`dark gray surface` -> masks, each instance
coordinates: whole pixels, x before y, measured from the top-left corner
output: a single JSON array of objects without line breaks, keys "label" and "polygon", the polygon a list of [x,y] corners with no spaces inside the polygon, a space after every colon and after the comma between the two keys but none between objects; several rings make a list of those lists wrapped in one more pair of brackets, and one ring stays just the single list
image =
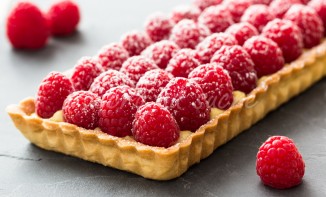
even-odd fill
[{"label": "dark gray surface", "polygon": [[[0,196],[131,196],[247,196],[326,196],[326,105],[326,79],[321,81],[304,93],[283,106],[247,131],[214,152],[211,156],[200,163],[192,167],[181,177],[172,181],[162,182],[147,180],[138,176],[75,158],[43,150],[31,145],[19,132],[13,125],[4,109],[9,104],[18,102],[25,97],[34,95],[41,79],[49,72],[53,70],[63,71],[71,68],[81,56],[95,54],[102,45],[113,41],[117,41],[122,33],[137,27],[141,28],[146,16],[157,10],[168,12],[173,6],[188,1],[162,0],[144,0],[94,1],[85,0],[78,1],[82,8],[83,17],[79,33],[69,38],[53,39],[45,49],[37,52],[24,52],[11,49],[5,37],[4,28],[0,28],[0,157]],[[286,190],[277,190],[266,187],[261,183],[255,171],[255,157],[259,146],[271,135],[285,135],[294,139],[306,162],[306,172],[303,184],[292,189]],[[44,7],[48,6],[50,1],[37,1]]]}]

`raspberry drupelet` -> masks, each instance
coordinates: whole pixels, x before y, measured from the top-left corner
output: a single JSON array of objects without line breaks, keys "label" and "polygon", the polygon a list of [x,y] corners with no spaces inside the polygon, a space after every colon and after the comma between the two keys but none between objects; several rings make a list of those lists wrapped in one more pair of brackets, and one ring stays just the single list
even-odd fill
[{"label": "raspberry drupelet", "polygon": [[168,16],[167,16],[162,13],[158,12],[153,14],[148,17],[146,22],[145,23],[145,29],[147,33],[153,42],[162,41],[160,40],[168,39],[172,28],[173,27],[173,23]]},{"label": "raspberry drupelet", "polygon": [[201,11],[197,6],[191,5],[182,5],[175,7],[172,11],[171,15],[171,19],[175,24],[184,19],[188,19],[192,20],[196,22],[201,12]]},{"label": "raspberry drupelet", "polygon": [[102,66],[104,69],[105,70],[111,69],[118,70],[120,69],[124,61],[128,59],[129,58],[129,54],[127,50],[124,48],[123,48],[121,44],[117,43],[112,43],[103,47],[102,47],[96,57],[97,57],[98,61]]},{"label": "raspberry drupelet", "polygon": [[153,43],[153,42],[147,34],[147,33],[141,31],[137,31],[135,30],[124,34],[121,38],[121,43],[124,48],[128,51],[130,57],[133,56],[138,55],[146,48]]},{"label": "raspberry drupelet", "polygon": [[254,36],[258,35],[259,33],[257,29],[254,26],[247,22],[242,22],[234,24],[228,28],[225,32],[230,34],[234,36],[238,42],[239,45],[243,45],[245,41]]},{"label": "raspberry drupelet", "polygon": [[311,0],[308,4],[308,6],[312,8],[316,11],[320,18],[323,22],[324,30],[324,35],[326,35],[326,0]]},{"label": "raspberry drupelet", "polygon": [[226,6],[229,11],[230,11],[234,22],[240,22],[241,17],[247,8],[253,4],[252,1],[253,0],[224,0],[222,4]]},{"label": "raspberry drupelet", "polygon": [[195,0],[194,3],[194,5],[198,7],[202,10],[204,10],[209,7],[212,6],[218,5],[218,4],[222,3],[223,0]]},{"label": "raspberry drupelet", "polygon": [[252,0],[252,3],[255,4],[261,4],[268,5],[274,0]]},{"label": "raspberry drupelet", "polygon": [[279,18],[283,18],[284,15],[293,4],[300,4],[303,2],[300,0],[273,0],[270,5],[269,7],[270,11],[275,17]]}]

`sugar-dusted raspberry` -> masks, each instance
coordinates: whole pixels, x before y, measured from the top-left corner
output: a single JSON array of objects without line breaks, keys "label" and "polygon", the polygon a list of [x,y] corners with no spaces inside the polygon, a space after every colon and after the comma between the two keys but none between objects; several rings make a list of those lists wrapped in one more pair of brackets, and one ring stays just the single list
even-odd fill
[{"label": "sugar-dusted raspberry", "polygon": [[185,78],[178,77],[172,79],[162,91],[157,98],[157,102],[168,108],[175,118],[181,130],[189,130],[193,132],[197,130],[200,126],[208,122],[209,120],[210,109],[209,104],[206,99],[206,95],[201,88],[200,85],[193,81]]},{"label": "sugar-dusted raspberry", "polygon": [[268,5],[274,0],[252,0],[252,3],[255,4],[261,4]]},{"label": "sugar-dusted raspberry", "polygon": [[193,20],[187,19],[183,19],[173,27],[170,38],[170,40],[174,41],[179,47],[184,48],[195,48],[197,44],[210,34],[210,33],[209,29],[205,26],[198,24],[196,24]]},{"label": "sugar-dusted raspberry", "polygon": [[223,0],[223,5],[224,5],[228,8],[232,15],[233,21],[236,22],[240,22],[240,19],[243,14],[248,7],[252,5],[252,0],[225,0],[224,2]]},{"label": "sugar-dusted raspberry", "polygon": [[223,0],[195,0],[194,2],[194,6],[195,5],[201,9],[202,10],[203,10],[211,6],[217,5],[221,3],[222,3]]},{"label": "sugar-dusted raspberry", "polygon": [[153,60],[156,64],[159,67],[163,69],[166,68],[167,65],[170,60],[176,52],[180,49],[178,45],[172,41],[166,40],[162,40],[151,45],[145,49],[142,53],[142,55],[148,58]]},{"label": "sugar-dusted raspberry", "polygon": [[306,5],[307,4],[312,0],[301,0],[302,3]]},{"label": "sugar-dusted raspberry", "polygon": [[7,30],[6,32],[9,40],[14,48],[23,49],[39,49],[45,46],[47,42],[50,32],[47,21],[45,17],[42,13],[37,6],[29,2],[18,2],[10,12],[8,17],[6,26]]},{"label": "sugar-dusted raspberry", "polygon": [[293,21],[301,30],[301,31],[303,37],[304,47],[307,48],[311,48],[319,44],[321,41],[323,37],[324,33],[324,29],[322,20],[321,20],[315,10],[307,6],[306,6],[298,4],[291,6],[291,7],[284,16],[283,18],[289,20]]},{"label": "sugar-dusted raspberry", "polygon": [[244,43],[243,48],[248,52],[252,59],[255,65],[255,69],[259,78],[265,75],[269,75],[274,73],[283,68],[284,64],[284,60],[283,56],[282,51],[279,47],[274,41],[263,36],[254,36],[248,40]]},{"label": "sugar-dusted raspberry", "polygon": [[98,62],[100,63],[105,70],[111,69],[118,70],[120,69],[124,61],[128,59],[129,57],[128,51],[124,48],[123,48],[121,44],[116,43],[112,43],[110,44],[105,46],[101,49],[97,55]]},{"label": "sugar-dusted raspberry", "polygon": [[182,49],[176,53],[170,61],[166,69],[166,71],[170,73],[175,77],[183,77],[187,78],[189,73],[194,69],[200,65],[200,63],[195,57],[195,51],[191,49]]},{"label": "sugar-dusted raspberry", "polygon": [[52,117],[55,112],[62,109],[62,106],[64,101],[68,95],[74,91],[73,85],[72,84],[70,80],[64,75],[58,72],[51,72],[43,79],[39,87],[37,92],[35,104],[36,110],[37,115],[41,117],[42,118],[48,118]]},{"label": "sugar-dusted raspberry", "polygon": [[95,129],[98,125],[99,116],[98,116],[100,105],[101,99],[95,94],[91,92],[87,91],[76,91],[78,92],[74,92],[67,97],[64,102],[62,108],[64,121],[87,129]]},{"label": "sugar-dusted raspberry", "polygon": [[139,106],[143,105],[145,103],[142,97],[138,95],[134,89],[128,86],[119,86],[113,88],[109,90],[103,95],[102,100],[100,105],[99,118],[99,126],[103,132],[107,133],[114,136],[123,137],[131,135],[132,125],[133,119],[134,121],[135,114]]},{"label": "sugar-dusted raspberry", "polygon": [[135,56],[131,57],[124,62],[120,70],[121,72],[125,74],[136,84],[141,77],[148,71],[150,70],[157,69],[158,67],[153,60],[143,56]]},{"label": "sugar-dusted raspberry", "polygon": [[137,84],[136,85],[136,91],[143,97],[146,102],[151,102],[151,101],[155,102],[158,96],[162,90],[173,77],[171,74],[161,69],[156,69],[148,71],[139,79],[139,80]]},{"label": "sugar-dusted raspberry", "polygon": [[232,84],[235,90],[241,91],[245,93],[250,93],[257,85],[257,76],[256,72],[254,68],[254,63],[250,56],[245,49],[238,45],[233,46],[222,46],[220,50],[215,53],[211,61],[212,62],[216,62],[229,72],[229,74],[232,80]]},{"label": "sugar-dusted raspberry", "polygon": [[171,15],[171,19],[174,23],[178,23],[178,22],[184,19],[190,19],[194,21],[197,21],[198,18],[201,12],[201,11],[197,6],[191,5],[182,5],[175,7],[172,11]]},{"label": "sugar-dusted raspberry", "polygon": [[275,18],[274,14],[273,14],[269,11],[269,7],[265,5],[261,5],[259,4],[257,5],[253,5],[251,6],[246,10],[241,18],[242,23],[243,22],[247,22],[251,24],[256,27],[259,32],[261,32],[264,27],[267,23]]},{"label": "sugar-dusted raspberry", "polygon": [[195,56],[202,64],[209,63],[212,57],[216,51],[220,49],[223,45],[237,45],[238,43],[236,39],[233,35],[226,33],[215,33],[205,38],[202,42],[197,45],[196,50],[196,54]]},{"label": "sugar-dusted raspberry", "polygon": [[302,3],[301,0],[273,0],[270,5],[269,8],[272,14],[274,14],[275,17],[279,18],[283,18],[284,15],[293,4],[300,4]]},{"label": "sugar-dusted raspberry", "polygon": [[89,90],[94,93],[100,96],[101,97],[110,89],[117,86],[126,85],[132,87],[134,87],[134,83],[128,76],[121,72],[114,70],[109,69],[109,70],[106,71],[102,73],[96,78],[95,79],[91,86]]},{"label": "sugar-dusted raspberry", "polygon": [[224,110],[228,109],[232,105],[233,101],[233,88],[231,79],[227,71],[220,66],[216,63],[205,64],[200,66],[195,69],[189,74],[189,78],[197,82],[201,87],[206,95],[208,101],[211,107],[215,107]]},{"label": "sugar-dusted raspberry", "polygon": [[312,7],[317,13],[323,22],[324,30],[324,35],[326,35],[326,0],[311,0],[308,4],[308,6]]},{"label": "sugar-dusted raspberry", "polygon": [[146,22],[145,23],[145,29],[151,40],[155,42],[165,39],[169,38],[170,33],[173,26],[173,23],[168,16],[167,16],[162,13],[158,12],[153,14],[148,17]]},{"label": "sugar-dusted raspberry", "polygon": [[284,189],[293,187],[301,183],[305,172],[305,163],[301,155],[294,142],[290,138],[283,136],[272,136],[265,141],[261,146],[257,154],[256,166],[256,170],[258,175],[261,179],[264,184],[278,189]]},{"label": "sugar-dusted raspberry", "polygon": [[99,75],[104,71],[102,67],[98,62],[97,60],[91,57],[83,57],[83,58],[79,60],[73,69],[73,74],[72,72],[71,80],[76,91],[83,90],[89,90],[89,89],[95,78]]},{"label": "sugar-dusted raspberry", "polygon": [[121,37],[121,43],[124,48],[128,51],[130,57],[131,56],[138,55],[153,42],[147,34],[147,33],[139,31],[134,30],[125,34]]},{"label": "sugar-dusted raspberry", "polygon": [[278,19],[274,19],[274,20],[268,23],[265,27],[262,32],[262,35],[266,37],[271,39],[278,44],[278,45],[282,50],[283,55],[286,63],[293,62],[291,61],[295,60],[302,54],[303,50],[303,40],[301,32],[299,27],[291,21]]},{"label": "sugar-dusted raspberry", "polygon": [[239,45],[243,45],[244,42],[253,36],[255,36],[259,34],[258,30],[252,25],[249,23],[245,22],[242,22],[234,24],[228,28],[225,32],[230,34],[234,36],[238,42]]},{"label": "sugar-dusted raspberry", "polygon": [[234,23],[232,16],[229,10],[223,5],[218,5],[216,6],[212,6],[204,10],[200,15],[198,19],[198,23],[204,25],[209,28],[212,33],[224,32],[228,27]]}]

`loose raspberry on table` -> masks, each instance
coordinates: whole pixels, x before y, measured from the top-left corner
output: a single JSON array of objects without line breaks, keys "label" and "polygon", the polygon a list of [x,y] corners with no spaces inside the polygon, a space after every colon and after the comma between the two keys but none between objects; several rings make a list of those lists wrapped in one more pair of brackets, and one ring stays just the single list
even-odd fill
[{"label": "loose raspberry on table", "polygon": [[106,71],[102,73],[96,78],[94,80],[89,90],[94,93],[101,97],[111,88],[123,85],[134,87],[135,84],[134,83],[128,76],[121,72],[114,70],[109,69],[109,70]]},{"label": "loose raspberry on table", "polygon": [[243,48],[248,52],[252,59],[255,65],[255,69],[259,78],[263,76],[272,74],[283,68],[285,62],[283,56],[282,51],[279,47],[274,41],[263,36],[254,36],[248,40],[244,43]]},{"label": "loose raspberry on table", "polygon": [[184,78],[177,77],[172,79],[162,91],[159,95],[157,99],[157,103],[161,104],[166,107],[172,113],[176,120],[181,130],[189,130],[193,132],[197,130],[200,126],[208,122],[210,117],[210,109],[209,104],[206,99],[206,96],[199,84],[191,80]]},{"label": "loose raspberry on table", "polygon": [[195,57],[195,51],[191,49],[182,49],[176,53],[170,61],[166,69],[166,71],[170,73],[175,77],[183,77],[187,78],[189,73],[194,69],[200,65],[200,63]]},{"label": "loose raspberry on table", "polygon": [[274,0],[252,0],[252,3],[255,4],[261,4],[268,5]]},{"label": "loose raspberry on table", "polygon": [[243,45],[245,41],[254,36],[258,35],[259,33],[257,29],[252,25],[250,23],[244,22],[239,22],[241,23],[237,23],[230,26],[225,32],[230,34],[234,36],[238,42],[239,45]]},{"label": "loose raspberry on table", "polygon": [[220,66],[216,63],[208,63],[210,64],[205,64],[198,67],[193,70],[189,75],[189,79],[191,79],[198,83],[201,87],[206,95],[208,101],[211,107],[215,107],[224,110],[228,109],[232,105],[233,101],[233,88],[231,79],[227,71]]},{"label": "loose raspberry on table", "polygon": [[324,29],[322,20],[321,20],[315,10],[307,6],[306,6],[298,4],[291,6],[291,7],[286,13],[283,18],[289,20],[293,21],[300,29],[303,37],[304,47],[307,48],[311,48],[319,44],[321,41],[323,37],[324,33]]},{"label": "loose raspberry on table", "polygon": [[233,46],[222,46],[220,50],[215,53],[211,61],[212,62],[216,62],[229,72],[229,74],[232,80],[232,84],[235,90],[241,91],[247,94],[251,92],[257,85],[257,76],[256,72],[254,68],[254,63],[250,56],[245,49],[238,45]]},{"label": "loose raspberry on table", "polygon": [[55,112],[62,109],[62,106],[64,101],[68,95],[74,91],[73,85],[72,84],[70,80],[64,75],[58,72],[52,71],[54,72],[49,73],[42,81],[39,87],[37,92],[35,104],[36,110],[37,115],[41,117],[42,118],[48,118],[52,117]]},{"label": "loose raspberry on table", "polygon": [[98,62],[97,60],[91,57],[83,57],[83,58],[79,60],[73,69],[73,72],[71,78],[70,78],[73,85],[76,91],[83,90],[89,90],[90,87],[96,77],[98,76],[104,71],[102,67]]},{"label": "loose raspberry on table", "polygon": [[311,0],[308,4],[308,6],[313,8],[317,13],[323,22],[324,30],[324,35],[326,35],[326,0]]},{"label": "loose raspberry on table", "polygon": [[270,5],[269,8],[271,13],[274,14],[275,17],[279,18],[283,18],[284,15],[293,4],[300,4],[303,2],[300,0],[273,0]]},{"label": "loose raspberry on table", "polygon": [[175,7],[172,11],[171,15],[171,19],[175,24],[184,19],[188,19],[192,20],[196,22],[201,12],[201,11],[197,6],[191,5],[182,5]]},{"label": "loose raspberry on table", "polygon": [[178,45],[172,41],[166,40],[162,40],[151,45],[145,49],[142,53],[142,55],[148,58],[153,60],[156,64],[159,67],[163,69],[166,68],[167,65],[170,60],[176,52],[180,49]]},{"label": "loose raspberry on table", "polygon": [[97,58],[99,62],[105,70],[111,69],[118,70],[120,69],[124,61],[128,59],[129,58],[129,54],[127,50],[124,48],[123,48],[121,44],[116,43],[112,43],[110,44],[105,46],[101,49],[97,55]]},{"label": "loose raspberry on table", "polygon": [[269,7],[265,5],[252,5],[246,10],[241,18],[242,23],[243,22],[247,22],[251,24],[256,27],[259,32],[263,31],[262,30],[268,22],[274,19],[275,19],[275,15],[273,14],[269,11]]},{"label": "loose raspberry on table", "polygon": [[171,74],[161,69],[156,69],[148,71],[140,78],[140,79],[136,85],[136,91],[143,97],[146,102],[151,102],[151,101],[155,102],[158,96],[162,90],[168,83],[173,77]]},{"label": "loose raspberry on table", "polygon": [[252,1],[253,0],[225,0],[227,1],[223,1],[223,5],[225,5],[229,10],[230,11],[234,22],[240,22],[241,17],[247,8],[253,4]]},{"label": "loose raspberry on table", "polygon": [[124,48],[128,51],[130,57],[133,56],[138,55],[146,48],[153,43],[153,42],[147,34],[147,33],[139,31],[134,30],[125,34],[121,37],[121,43]]},{"label": "loose raspberry on table", "polygon": [[91,92],[87,91],[76,91],[78,92],[74,92],[67,97],[64,102],[62,108],[64,121],[78,126],[87,129],[95,129],[98,125],[99,116],[98,116],[100,105],[101,99],[95,94]]},{"label": "loose raspberry on table", "polygon": [[140,142],[147,145],[168,148],[176,143],[180,135],[180,130],[177,123],[175,119],[169,111],[163,106],[159,104],[153,102],[149,102],[139,108],[136,113],[135,118],[133,125],[132,133],[136,141]]},{"label": "loose raspberry on table", "polygon": [[155,42],[160,41],[164,39],[168,39],[172,28],[173,27],[173,23],[168,16],[158,12],[153,14],[148,17],[146,22],[145,23],[145,29],[151,40]]},{"label": "loose raspberry on table", "polygon": [[262,35],[273,40],[275,42],[276,42],[281,49],[286,63],[289,63],[296,59],[302,54],[303,50],[303,40],[301,32],[299,27],[291,21],[287,20],[275,19],[274,20],[268,23],[265,27],[262,32]]},{"label": "loose raspberry on table", "polygon": [[6,26],[6,30],[7,36],[13,47],[19,49],[39,49],[45,46],[47,42],[50,32],[49,27],[47,21],[45,17],[38,7],[33,4],[29,2],[18,2],[10,12],[8,16]]},{"label": "loose raspberry on table", "polygon": [[299,151],[294,143],[290,138],[283,136],[273,136],[269,138],[262,144],[257,154],[256,166],[256,170],[258,175],[261,179],[264,184],[278,189],[284,189],[293,187],[301,183],[305,172],[305,163]]},{"label": "loose raspberry on table", "polygon": [[221,3],[222,3],[223,0],[195,0],[194,2],[194,6],[195,5],[201,9],[202,10],[203,10],[211,6],[217,5]]},{"label": "loose raspberry on table", "polygon": [[100,105],[99,118],[99,126],[103,132],[107,133],[114,136],[123,137],[132,135],[131,131],[132,129],[132,123],[135,117],[135,114],[139,106],[143,105],[145,103],[142,97],[136,93],[134,89],[128,86],[119,86],[111,89],[104,94]]}]

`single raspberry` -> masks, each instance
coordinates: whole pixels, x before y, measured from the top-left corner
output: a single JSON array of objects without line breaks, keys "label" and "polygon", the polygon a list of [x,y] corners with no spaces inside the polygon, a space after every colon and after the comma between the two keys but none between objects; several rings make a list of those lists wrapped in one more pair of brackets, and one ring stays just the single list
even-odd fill
[{"label": "single raspberry", "polygon": [[278,189],[284,189],[293,187],[301,183],[305,172],[305,163],[299,151],[294,143],[290,138],[283,136],[273,136],[269,138],[262,144],[257,154],[256,166],[256,170],[258,175],[261,179],[264,184]]},{"label": "single raspberry", "polygon": [[113,43],[103,47],[99,52],[97,56],[97,58],[99,62],[105,70],[111,69],[118,70],[120,69],[124,61],[128,59],[129,57],[128,51],[119,44],[117,43]]},{"label": "single raspberry", "polygon": [[252,0],[225,0],[227,1],[223,1],[223,5],[225,5],[229,10],[230,11],[234,22],[240,22],[241,17],[247,8],[252,5]]},{"label": "single raspberry", "polygon": [[324,35],[326,35],[326,0],[311,0],[308,4],[308,6],[312,7],[317,13],[323,22],[324,30]]},{"label": "single raspberry", "polygon": [[175,24],[184,19],[188,19],[192,20],[196,22],[201,12],[201,11],[197,6],[191,5],[182,5],[175,7],[172,11],[171,15],[171,19]]},{"label": "single raspberry", "polygon": [[257,76],[256,72],[254,68],[254,63],[250,56],[245,49],[240,46],[236,45],[234,46],[224,46],[214,54],[213,58],[212,58],[211,62],[216,62],[229,72],[230,78],[231,76],[233,86],[235,90],[239,90],[245,93],[250,93],[257,85]]},{"label": "single raspberry", "polygon": [[204,25],[209,28],[212,33],[224,32],[228,27],[234,23],[232,16],[230,12],[225,6],[221,5],[216,5],[218,6],[212,6],[204,10],[201,14],[198,19],[198,23]]},{"label": "single raspberry", "polygon": [[163,40],[155,43],[146,48],[142,53],[142,55],[148,58],[153,60],[156,64],[158,66],[163,69],[166,68],[167,65],[170,60],[176,52],[180,49],[178,45],[172,41],[167,40]]},{"label": "single raspberry", "polygon": [[252,3],[255,4],[261,4],[268,5],[274,0],[252,0]]},{"label": "single raspberry", "polygon": [[274,14],[275,17],[279,18],[283,18],[284,15],[293,4],[300,4],[302,3],[301,0],[273,0],[270,5],[269,8],[271,13]]},{"label": "single raspberry", "polygon": [[157,69],[158,67],[153,60],[150,59],[143,56],[134,56],[132,57],[131,57],[124,62],[120,70],[121,72],[125,74],[136,84],[141,77],[148,71],[150,70]]},{"label": "single raspberry", "polygon": [[203,64],[209,63],[212,57],[216,51],[220,49],[223,45],[237,45],[238,43],[234,36],[230,34],[224,33],[215,33],[205,38],[202,42],[197,45],[196,49],[196,53],[195,57]]},{"label": "single raspberry", "polygon": [[29,2],[18,2],[15,6],[11,11],[8,16],[6,25],[7,31],[7,36],[9,40],[14,48],[23,49],[39,49],[45,46],[47,42],[50,32],[47,21],[45,17],[42,13],[37,6]]},{"label": "single raspberry", "polygon": [[263,31],[262,30],[268,22],[276,18],[275,17],[269,10],[269,7],[265,5],[261,5],[257,4],[259,5],[253,5],[251,6],[246,10],[241,18],[242,23],[243,22],[247,22],[251,24],[256,27],[259,32]]},{"label": "single raspberry", "polygon": [[242,23],[238,23],[234,24],[228,28],[225,32],[230,34],[234,36],[238,42],[239,45],[243,45],[244,42],[250,38],[259,34],[258,30],[252,25],[250,23],[244,22],[240,22]]},{"label": "single raspberry", "polygon": [[247,40],[243,46],[244,49],[248,52],[252,59],[255,65],[255,69],[259,78],[265,75],[269,75],[274,73],[283,68],[284,64],[284,60],[283,56],[282,51],[279,47],[274,41],[263,36],[255,36]]},{"label": "single raspberry", "polygon": [[148,33],[137,31],[132,31],[125,34],[121,37],[121,42],[123,47],[128,51],[129,55],[129,56],[133,56],[138,55],[146,48],[150,45],[152,44],[152,40],[150,38],[147,34]]},{"label": "single raspberry", "polygon": [[62,0],[52,5],[47,13],[47,17],[49,21],[51,29],[52,34],[56,36],[65,36],[70,34],[74,32],[76,29],[80,19],[80,14],[78,5],[73,1],[71,0]]},{"label": "single raspberry", "polygon": [[197,44],[210,34],[210,33],[209,29],[205,26],[198,24],[197,24],[192,20],[187,19],[183,19],[173,27],[170,38],[170,40],[174,41],[179,47],[184,48],[195,48]]},{"label": "single raspberry", "polygon": [[200,126],[208,122],[210,117],[210,109],[209,104],[206,99],[206,95],[201,88],[197,83],[191,80],[184,78],[177,77],[172,79],[162,91],[157,98],[157,102],[168,108],[175,118],[181,130],[189,130],[193,132],[197,130]]},{"label": "single raspberry", "polygon": [[58,72],[51,72],[43,79],[39,87],[37,92],[35,104],[36,110],[37,115],[41,117],[42,118],[48,118],[52,117],[55,112],[62,109],[62,106],[64,101],[68,95],[74,91],[73,85],[72,84],[70,80],[64,75]]},{"label": "single raspberry", "polygon": [[203,10],[211,6],[217,5],[221,3],[222,3],[223,0],[195,0],[194,3],[194,5],[198,7],[202,10]]},{"label": "single raspberry", "polygon": [[145,29],[151,40],[155,42],[163,40],[169,38],[170,33],[173,26],[173,22],[171,21],[169,17],[163,14],[158,12],[153,14],[148,17],[146,22],[145,25]]},{"label": "single raspberry", "polygon": [[262,35],[266,37],[271,39],[278,44],[278,45],[282,50],[283,55],[286,63],[293,62],[291,61],[295,60],[302,54],[303,50],[303,40],[301,32],[298,26],[291,21],[286,20],[274,19],[274,20],[268,23],[265,27],[262,32]]},{"label": "single raspberry", "polygon": [[189,73],[194,69],[200,65],[200,62],[195,58],[195,54],[194,50],[190,49],[182,49],[176,53],[170,61],[166,69],[166,71],[170,73],[175,77],[183,77],[187,78]]},{"label": "single raspberry", "polygon": [[298,4],[291,6],[291,7],[284,16],[283,18],[289,20],[293,21],[301,30],[301,32],[303,36],[304,47],[307,48],[311,48],[319,44],[321,41],[323,37],[324,33],[324,29],[322,20],[321,20],[315,10],[307,6],[306,6]]},{"label": "single raspberry", "polygon": [[91,86],[89,90],[94,93],[101,97],[111,88],[123,85],[134,87],[134,83],[128,76],[121,72],[114,70],[109,69],[109,70],[106,71],[102,73],[96,78],[95,79]]},{"label": "single raspberry", "polygon": [[63,109],[63,117],[66,122],[77,125],[77,126],[82,127],[86,129],[95,129],[98,125],[99,116],[98,116],[100,105],[101,99],[95,94],[91,92],[87,91],[76,91],[78,92],[74,92],[68,96],[65,100],[63,104],[62,111]]},{"label": "single raspberry", "polygon": [[228,109],[232,105],[233,101],[233,88],[231,79],[227,71],[220,66],[216,63],[205,64],[200,66],[195,69],[189,74],[189,78],[197,82],[201,87],[206,95],[208,101],[211,107],[215,107],[224,110]]},{"label": "single raspberry", "polygon": [[114,136],[123,137],[131,135],[132,125],[133,119],[134,121],[135,114],[139,106],[143,105],[145,103],[142,97],[137,94],[134,89],[127,86],[119,86],[111,89],[105,94],[103,95],[101,105],[100,103],[99,120],[99,126],[103,132],[107,133]]}]

